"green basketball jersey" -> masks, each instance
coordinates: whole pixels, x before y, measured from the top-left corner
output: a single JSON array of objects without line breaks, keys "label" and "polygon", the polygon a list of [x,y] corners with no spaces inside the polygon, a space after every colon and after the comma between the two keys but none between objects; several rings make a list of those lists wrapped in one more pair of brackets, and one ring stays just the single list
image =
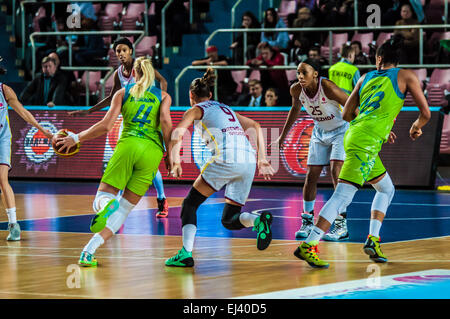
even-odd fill
[{"label": "green basketball jersey", "polygon": [[136,100],[128,91],[136,84],[128,84],[125,89],[125,94],[122,107],[123,125],[123,129],[120,140],[129,136],[133,136],[142,138],[152,140],[164,150],[160,124],[160,105],[162,97],[160,89],[154,86],[147,89],[142,97]]},{"label": "green basketball jersey", "polygon": [[359,129],[370,135],[381,138],[384,143],[387,139],[394,123],[394,120],[402,109],[404,101],[405,94],[400,91],[397,80],[398,76],[399,68],[392,68],[378,71],[377,70],[367,73],[359,91],[360,103],[359,109],[360,113],[350,124],[350,130]]}]

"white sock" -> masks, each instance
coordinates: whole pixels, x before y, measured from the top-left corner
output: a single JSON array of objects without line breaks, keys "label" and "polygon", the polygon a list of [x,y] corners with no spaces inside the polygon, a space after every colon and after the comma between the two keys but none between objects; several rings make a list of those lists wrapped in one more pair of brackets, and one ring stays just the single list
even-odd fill
[{"label": "white sock", "polygon": [[382,224],[383,223],[376,219],[370,219],[370,224],[369,235],[376,236],[374,237],[379,237],[379,232],[381,228]]},{"label": "white sock", "polygon": [[14,207],[12,208],[6,209],[6,212],[8,216],[8,220],[10,224],[17,223],[16,216],[16,207]]},{"label": "white sock", "polygon": [[91,254],[94,254],[98,247],[100,247],[104,242],[104,240],[102,236],[98,233],[96,233],[91,239],[88,243],[84,248],[83,251],[86,251]]},{"label": "white sock", "polygon": [[193,224],[187,224],[182,227],[182,239],[183,245],[186,251],[191,252],[192,252],[193,249],[195,236],[197,227]]},{"label": "white sock", "polygon": [[255,220],[259,217],[258,215],[245,212],[244,212],[240,214],[239,219],[239,220],[243,226],[247,227],[251,227],[255,225],[254,224]]},{"label": "white sock", "polygon": [[314,226],[314,227],[311,231],[308,237],[305,241],[305,242],[309,244],[311,242],[320,241],[320,240],[324,234],[324,231],[319,228],[316,226]]},{"label": "white sock", "polygon": [[315,200],[309,201],[308,201],[303,200],[303,210],[306,214],[307,211],[309,213],[314,210]]}]

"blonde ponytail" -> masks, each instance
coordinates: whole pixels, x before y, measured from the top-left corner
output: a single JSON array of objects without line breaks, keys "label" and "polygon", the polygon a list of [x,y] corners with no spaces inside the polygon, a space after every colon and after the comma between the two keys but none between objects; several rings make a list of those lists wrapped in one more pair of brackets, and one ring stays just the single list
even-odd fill
[{"label": "blonde ponytail", "polygon": [[149,87],[153,85],[155,78],[155,72],[151,62],[148,58],[144,57],[140,57],[135,60],[133,68],[134,68],[135,72],[139,77],[139,79],[134,86],[130,89],[130,93],[134,98],[138,99],[142,97],[144,93]]}]

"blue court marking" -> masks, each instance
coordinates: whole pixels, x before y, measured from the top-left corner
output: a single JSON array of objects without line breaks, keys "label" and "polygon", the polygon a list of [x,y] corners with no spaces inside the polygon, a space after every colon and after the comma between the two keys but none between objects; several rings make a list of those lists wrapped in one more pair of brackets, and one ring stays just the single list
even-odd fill
[{"label": "blue court marking", "polygon": [[[450,194],[426,191],[397,190],[394,199],[393,203],[389,209],[380,234],[383,243],[446,236],[450,236]],[[273,239],[288,240],[295,240],[294,235],[301,225],[300,214],[302,207],[301,193],[299,187],[277,187],[253,186],[249,200],[242,210],[248,212],[270,210],[275,217],[272,225]],[[156,209],[135,210],[131,213],[119,233],[127,234],[169,235],[181,236],[180,207],[171,207],[169,211],[169,218],[160,220],[155,217]],[[197,210],[198,222],[197,237],[237,238],[256,238],[256,233],[249,228],[236,231],[231,231],[224,228],[221,222],[221,217],[224,204],[209,199]],[[368,234],[371,202],[375,193],[373,189],[361,189],[355,196],[354,201],[347,209],[350,238],[347,242],[363,243]],[[89,226],[92,216],[92,212],[88,211],[83,215],[19,221],[21,228],[26,231],[75,232],[89,233]],[[12,186],[17,194],[23,191],[28,193],[67,194],[84,194],[94,196],[98,186],[96,183],[24,182],[13,181]],[[187,195],[190,185],[170,185],[165,185],[166,197],[181,197]],[[319,189],[316,201],[315,211],[317,216],[321,208],[332,195],[332,189]],[[213,198],[223,198],[223,190],[211,196]],[[7,222],[0,223],[0,230],[7,230]],[[154,189],[150,195],[154,196]],[[252,198],[259,199],[252,202]]]}]

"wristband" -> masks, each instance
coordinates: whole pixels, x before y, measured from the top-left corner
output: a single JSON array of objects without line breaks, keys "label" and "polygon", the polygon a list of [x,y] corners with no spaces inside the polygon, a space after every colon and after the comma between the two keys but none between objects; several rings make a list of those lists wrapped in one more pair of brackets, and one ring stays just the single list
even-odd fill
[{"label": "wristband", "polygon": [[79,143],[79,138],[78,134],[72,133],[74,132],[67,131],[69,137],[70,137],[74,140],[76,144]]}]

